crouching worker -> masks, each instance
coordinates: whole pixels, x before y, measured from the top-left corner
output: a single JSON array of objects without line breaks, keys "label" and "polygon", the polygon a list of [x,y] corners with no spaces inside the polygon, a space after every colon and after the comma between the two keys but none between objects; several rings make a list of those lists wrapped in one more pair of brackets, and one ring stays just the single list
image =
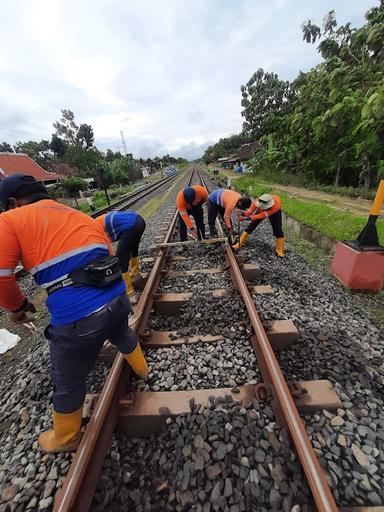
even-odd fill
[{"label": "crouching worker", "polygon": [[210,236],[214,238],[216,233],[215,228],[215,223],[218,212],[223,219],[229,234],[230,243],[233,244],[235,240],[234,236],[234,232],[231,219],[231,215],[234,209],[237,208],[241,210],[245,210],[251,206],[251,199],[247,197],[242,197],[241,194],[235,191],[227,189],[216,189],[209,194],[208,203],[208,220],[210,232]]},{"label": "crouching worker", "polygon": [[140,277],[139,262],[139,258],[138,254],[140,241],[146,227],[145,221],[140,215],[133,211],[128,211],[124,212],[113,212],[100,216],[96,220],[103,228],[112,242],[118,241],[116,256],[118,257],[120,266],[126,286],[127,292],[129,296],[133,296],[135,293],[132,283],[132,278]]},{"label": "crouching worker", "polygon": [[[192,238],[201,240],[205,238],[205,234],[204,215],[202,206],[208,199],[208,193],[204,186],[195,185],[195,186],[186,187],[178,193],[176,201],[178,213],[180,236],[181,241],[187,241],[187,231],[189,228]],[[190,215],[194,218],[196,226],[195,227],[190,219]]]},{"label": "crouching worker", "polygon": [[233,250],[239,250],[246,242],[249,236],[264,219],[268,218],[272,227],[273,234],[276,238],[277,245],[276,250],[276,254],[280,257],[284,257],[284,234],[282,228],[281,200],[279,196],[275,195],[264,194],[257,199],[243,215],[239,217],[239,220],[249,220],[251,221],[245,231],[241,234],[239,242],[233,246]]},{"label": "crouching worker", "polygon": [[35,312],[35,307],[24,295],[15,279],[14,270],[19,261],[33,276],[37,284],[48,292],[47,305],[51,315],[50,323],[45,330],[45,336],[50,342],[51,377],[53,384],[53,430],[42,433],[39,437],[39,444],[42,450],[49,453],[77,450],[81,437],[82,408],[86,392],[86,379],[94,364],[100,350],[107,338],[118,348],[137,375],[145,379],[148,374],[148,367],[135,334],[128,326],[128,317],[131,307],[122,278],[117,258],[111,256],[112,250],[109,240],[100,225],[87,215],[51,199],[44,187],[32,177],[21,174],[16,174],[2,180],[0,184],[0,202],[4,213],[0,213],[0,306],[9,311],[10,320],[18,324],[29,322],[28,313]]}]

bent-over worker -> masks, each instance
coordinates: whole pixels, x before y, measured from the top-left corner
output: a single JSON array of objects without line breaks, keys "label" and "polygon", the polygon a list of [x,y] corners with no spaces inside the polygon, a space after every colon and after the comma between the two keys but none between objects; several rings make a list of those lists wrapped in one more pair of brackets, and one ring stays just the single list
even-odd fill
[{"label": "bent-over worker", "polygon": [[100,350],[107,338],[117,347],[137,375],[144,379],[148,374],[148,367],[135,334],[128,325],[128,317],[131,307],[116,257],[111,257],[112,247],[103,229],[88,215],[57,202],[50,197],[44,187],[31,176],[16,174],[1,181],[0,186],[0,202],[4,211],[0,216],[0,306],[8,310],[10,319],[17,324],[29,322],[28,313],[36,311],[34,305],[25,297],[16,280],[14,270],[19,261],[33,276],[37,284],[46,290],[48,295],[46,303],[51,315],[50,323],[45,330],[45,336],[50,342],[51,375],[53,384],[53,430],[42,433],[39,437],[39,444],[42,450],[49,453],[76,450],[80,442],[82,411],[86,390],[86,378],[93,366]]},{"label": "bent-over worker", "polygon": [[123,212],[111,212],[105,215],[100,216],[96,218],[96,222],[100,223],[112,242],[119,241],[116,252],[125,283],[128,295],[132,296],[135,292],[132,283],[132,278],[136,277],[140,277],[139,262],[139,257],[138,253],[140,241],[146,227],[145,220],[137,213],[133,211],[127,211]]},{"label": "bent-over worker", "polygon": [[[191,234],[194,239],[205,239],[205,234],[204,215],[202,206],[208,199],[208,193],[204,186],[195,185],[193,186],[186,187],[178,193],[176,201],[178,212],[180,236],[181,241],[187,241],[187,229],[189,229]],[[194,226],[189,216],[191,215],[194,218],[196,226]]]},{"label": "bent-over worker", "polygon": [[284,235],[282,227],[281,198],[276,195],[264,194],[254,201],[248,210],[244,212],[244,215],[239,217],[239,220],[250,220],[251,222],[242,234],[241,234],[239,242],[233,246],[234,251],[240,249],[246,242],[249,236],[264,219],[268,218],[272,227],[273,234],[276,238],[277,245],[276,250],[276,254],[280,257],[284,257]]},{"label": "bent-over worker", "polygon": [[215,237],[215,223],[218,212],[223,219],[227,228],[230,238],[230,242],[234,244],[234,233],[231,218],[231,214],[235,208],[242,210],[249,208],[251,204],[251,199],[242,195],[234,190],[224,189],[216,189],[209,194],[208,203],[208,221],[211,238]]}]

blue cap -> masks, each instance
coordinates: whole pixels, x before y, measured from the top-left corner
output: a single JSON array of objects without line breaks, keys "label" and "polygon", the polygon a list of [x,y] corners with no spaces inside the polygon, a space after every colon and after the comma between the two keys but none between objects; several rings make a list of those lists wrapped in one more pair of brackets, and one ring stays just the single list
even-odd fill
[{"label": "blue cap", "polygon": [[187,187],[183,189],[183,194],[185,201],[192,205],[193,201],[194,201],[196,196],[196,192],[194,188],[192,187]]},{"label": "blue cap", "polygon": [[4,205],[6,204],[9,198],[13,197],[23,188],[31,185],[38,184],[34,177],[18,173],[11,176],[4,178],[0,183],[0,202]]}]

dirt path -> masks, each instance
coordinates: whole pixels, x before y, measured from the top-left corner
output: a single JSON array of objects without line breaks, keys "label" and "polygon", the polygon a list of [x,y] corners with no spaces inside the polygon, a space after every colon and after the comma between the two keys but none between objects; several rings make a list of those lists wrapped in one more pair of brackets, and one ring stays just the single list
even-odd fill
[{"label": "dirt path", "polygon": [[[371,208],[373,201],[369,200],[356,198],[356,199],[340,195],[328,194],[320,191],[302,188],[288,185],[274,184],[257,180],[258,184],[283,192],[294,198],[324,203],[333,208],[343,211],[367,217]],[[224,170],[220,170],[221,173],[230,176],[233,182],[241,176]]]},{"label": "dirt path", "polygon": [[[291,197],[300,199],[313,200],[324,203],[331,207],[342,210],[359,215],[368,216],[373,202],[369,200],[356,198],[356,199],[345,196],[324,193],[324,192],[285,185],[273,184],[273,188],[283,191],[291,196]],[[259,182],[263,184],[268,185],[267,183]]]}]

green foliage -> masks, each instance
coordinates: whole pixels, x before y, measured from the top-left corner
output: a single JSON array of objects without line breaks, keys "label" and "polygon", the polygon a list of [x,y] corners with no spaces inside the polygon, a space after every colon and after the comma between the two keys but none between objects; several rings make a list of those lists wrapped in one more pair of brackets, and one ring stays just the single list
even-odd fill
[{"label": "green foliage", "polygon": [[13,152],[13,149],[11,145],[6,142],[2,142],[1,144],[0,142],[0,152]]},{"label": "green foliage", "polygon": [[[384,2],[367,12],[365,22],[362,27],[352,28],[349,23],[339,26],[334,11],[329,12],[320,28],[310,20],[302,26],[303,38],[308,44],[319,43],[318,50],[323,59],[321,63],[306,73],[300,73],[292,83],[283,81],[275,74],[258,69],[245,86],[241,86],[244,123],[243,131],[259,139],[260,149],[251,161],[254,170],[257,174],[264,169],[275,169],[281,176],[278,181],[283,181],[286,175],[296,176],[300,183],[333,186],[373,188],[384,173]],[[205,161],[210,162],[221,156],[223,143],[217,144],[205,153]]]},{"label": "green foliage", "polygon": [[75,144],[77,140],[77,136],[79,129],[75,122],[75,117],[74,113],[70,110],[62,109],[61,111],[62,115],[61,119],[53,124],[57,135],[65,140],[69,144]]},{"label": "green foliage", "polygon": [[102,160],[102,154],[97,148],[87,149],[78,144],[72,144],[68,145],[63,158],[70,166],[78,171],[81,176],[88,177],[94,177],[96,174],[96,169]]},{"label": "green foliage", "polygon": [[141,169],[139,163],[129,156],[125,156],[107,163],[105,169],[105,178],[106,185],[127,185],[139,180],[142,176]]},{"label": "green foliage", "polygon": [[265,72],[260,67],[253,75],[246,85],[241,87],[242,99],[241,104],[243,108],[242,115],[245,120],[243,127],[244,132],[258,138],[278,128],[276,122],[282,117],[288,114],[292,108],[292,103],[295,97],[295,91],[292,85],[289,81],[283,81],[279,79],[277,74]]},{"label": "green foliage", "polygon": [[66,195],[69,197],[74,197],[76,203],[78,206],[77,197],[80,190],[85,190],[87,187],[87,182],[79,178],[78,178],[72,177],[74,178],[69,178],[61,181],[61,187],[63,191],[64,195]]},{"label": "green foliage", "polygon": [[53,134],[51,140],[50,144],[50,148],[53,152],[58,158],[63,158],[65,154],[67,147],[67,146],[66,142],[55,134]]},{"label": "green foliage", "polygon": [[80,190],[85,190],[87,187],[87,182],[79,178],[69,178],[61,181],[61,186],[65,194],[70,197],[76,197],[78,194]]},{"label": "green foliage", "polygon": [[81,124],[76,135],[76,139],[79,144],[86,149],[88,149],[92,147],[94,142],[94,135],[93,130],[91,126],[87,124]]}]

